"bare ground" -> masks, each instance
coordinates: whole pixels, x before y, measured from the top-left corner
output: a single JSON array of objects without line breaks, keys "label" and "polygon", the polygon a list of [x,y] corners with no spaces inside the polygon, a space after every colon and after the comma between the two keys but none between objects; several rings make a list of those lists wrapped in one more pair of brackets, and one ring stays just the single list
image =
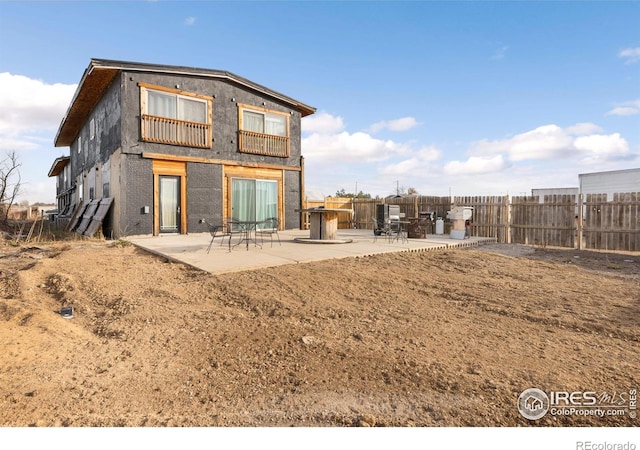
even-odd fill
[{"label": "bare ground", "polygon": [[[640,255],[493,245],[464,250],[392,254],[309,263],[216,276],[187,267],[118,243],[94,241],[15,247],[0,241],[0,426],[514,426],[637,426],[638,418],[618,417],[547,416],[531,422],[520,415],[515,404],[523,389],[606,392],[623,396],[640,386]],[[74,305],[74,319],[63,319],[58,312],[65,305]]]}]

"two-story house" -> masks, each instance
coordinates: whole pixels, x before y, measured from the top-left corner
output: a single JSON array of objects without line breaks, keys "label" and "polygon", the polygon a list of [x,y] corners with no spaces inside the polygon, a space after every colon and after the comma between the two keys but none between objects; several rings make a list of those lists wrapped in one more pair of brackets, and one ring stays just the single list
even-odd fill
[{"label": "two-story house", "polygon": [[59,211],[79,208],[93,199],[113,198],[103,225],[104,235],[116,237],[128,235],[199,232],[208,231],[201,219],[220,224],[226,219],[251,220],[278,217],[281,229],[299,228],[303,194],[304,166],[301,151],[301,118],[314,113],[316,109],[289,97],[226,71],[119,61],[93,59],[85,71],[72,101],[55,137],[55,147],[70,147],[68,160],[58,158],[49,172],[49,176],[67,177],[66,183],[58,193]]},{"label": "two-story house", "polygon": [[56,216],[67,218],[71,215],[75,206],[75,199],[74,195],[75,185],[72,183],[70,175],[70,156],[60,156],[54,161],[48,174],[49,177],[56,177]]}]

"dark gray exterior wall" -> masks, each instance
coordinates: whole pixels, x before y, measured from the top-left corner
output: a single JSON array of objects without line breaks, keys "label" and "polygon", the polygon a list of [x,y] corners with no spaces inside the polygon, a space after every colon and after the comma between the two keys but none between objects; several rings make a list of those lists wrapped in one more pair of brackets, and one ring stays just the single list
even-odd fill
[{"label": "dark gray exterior wall", "polygon": [[[88,117],[79,134],[82,138],[82,147],[78,153],[77,137],[70,148],[71,180],[94,168],[99,163],[103,165],[116,150],[121,149],[120,186],[113,182],[110,187],[111,195],[119,189],[119,217],[111,217],[112,227],[123,235],[152,234],[154,213],[152,161],[141,157],[143,152],[244,162],[300,168],[301,147],[301,113],[285,103],[269,97],[265,97],[250,89],[226,80],[164,74],[125,71],[115,78]],[[181,90],[213,97],[212,120],[212,149],[201,149],[145,142],[140,139],[140,82],[172,88],[179,84]],[[289,117],[290,155],[287,159],[238,152],[238,103],[287,113]],[[203,218],[213,223],[222,223],[222,166],[215,164],[187,163],[187,232],[207,232],[206,225],[198,222]],[[285,172],[285,228],[300,228],[299,214],[294,211],[300,207],[300,171]],[[95,124],[95,136],[91,140],[90,131],[91,118]],[[149,206],[149,214],[142,212],[145,206]],[[97,189],[96,196],[100,196],[103,190]]]},{"label": "dark gray exterior wall", "polygon": [[[251,90],[227,81],[194,77],[148,73],[124,72],[122,76],[122,152],[130,157],[145,152],[285,166],[300,167],[301,141],[301,113],[284,104],[261,96]],[[179,90],[214,97],[212,111],[212,131],[213,141],[211,149],[201,149],[145,142],[140,140],[140,82],[175,89],[179,84]],[[238,152],[238,102],[260,108],[264,107],[289,114],[290,154],[289,158],[281,158],[247,154]],[[212,164],[187,163],[187,191],[188,232],[207,232],[206,225],[199,223],[202,218],[213,223],[222,223],[222,166]],[[285,229],[300,228],[300,216],[294,211],[300,208],[300,171],[285,171]],[[147,233],[152,233],[152,222],[148,222],[148,229],[140,229],[147,219],[140,216],[141,200],[140,193],[132,193],[128,199],[127,220],[131,224],[128,229]],[[153,184],[149,174],[149,190]],[[153,202],[145,199],[144,204]],[[126,192],[134,192],[128,188]]]},{"label": "dark gray exterior wall", "polygon": [[[224,80],[153,73],[123,72],[122,77],[123,96],[122,113],[123,122],[122,149],[124,153],[136,153],[147,152],[238,161],[299,167],[301,146],[300,129],[301,116],[300,112],[270,98],[263,97],[245,87]],[[140,91],[139,82],[175,89],[178,84],[180,90],[213,97],[212,129],[213,143],[211,150],[168,145],[140,141]],[[290,158],[282,158],[247,154],[238,152],[238,102],[260,108],[265,107],[269,109],[290,114]]]},{"label": "dark gray exterior wall", "polygon": [[[153,195],[153,179],[152,160],[140,158],[138,155],[123,156],[121,180],[120,221],[120,230],[123,235],[130,235],[153,234],[153,210],[154,206]],[[149,206],[149,214],[145,213],[143,207]]]},{"label": "dark gray exterior wall", "polygon": [[284,194],[285,224],[285,229],[291,229],[300,228],[301,224],[300,219],[300,213],[295,211],[301,209],[301,172],[297,171],[285,171],[284,182]]},{"label": "dark gray exterior wall", "polygon": [[223,199],[222,188],[222,166],[214,164],[191,163],[187,163],[187,212],[188,230],[190,233],[197,232],[208,232],[207,224],[200,224],[200,219],[205,219],[208,223],[221,224],[223,219],[222,216]]},{"label": "dark gray exterior wall", "polygon": [[[78,141],[77,136],[70,149],[71,177],[74,181],[77,176],[91,169],[98,163],[105,163],[113,152],[121,146],[121,111],[120,104],[121,98],[120,79],[116,77],[91,113],[88,117],[79,134],[81,138],[83,148],[78,151]],[[90,119],[94,119],[95,135],[91,140],[90,129]]]}]

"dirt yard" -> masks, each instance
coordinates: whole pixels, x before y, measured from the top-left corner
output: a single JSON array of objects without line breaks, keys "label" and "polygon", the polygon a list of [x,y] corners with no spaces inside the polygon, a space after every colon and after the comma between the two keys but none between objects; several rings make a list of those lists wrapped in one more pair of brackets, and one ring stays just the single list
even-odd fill
[{"label": "dirt yard", "polygon": [[[417,253],[402,253],[301,264],[216,276],[165,260],[119,242],[82,241],[34,246],[11,246],[0,240],[0,426],[333,426],[638,426],[630,410],[622,416],[595,417],[547,415],[533,422],[519,414],[516,401],[522,391],[533,386],[546,391],[592,391],[609,395],[608,404],[629,402],[629,391],[640,387],[640,255],[528,248],[521,246],[490,245],[471,249]],[[63,319],[60,308],[72,304],[75,317]]]}]

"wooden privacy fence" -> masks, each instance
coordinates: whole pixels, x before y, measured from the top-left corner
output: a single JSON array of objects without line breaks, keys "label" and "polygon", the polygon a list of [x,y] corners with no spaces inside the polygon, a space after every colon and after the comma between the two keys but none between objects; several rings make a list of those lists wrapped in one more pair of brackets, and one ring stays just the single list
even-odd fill
[{"label": "wooden privacy fence", "polygon": [[583,220],[580,221],[582,225],[580,248],[595,249],[640,251],[640,192],[633,193],[617,193],[613,195],[613,200],[608,202],[606,194],[588,194],[582,203],[582,207],[579,212]]},{"label": "wooden privacy fence", "polygon": [[[353,211],[352,198],[331,197],[327,197],[323,200],[305,200],[303,204],[303,209],[322,207],[329,209],[349,209]],[[353,219],[353,213],[341,212],[338,215],[338,229],[345,229],[354,228]],[[309,229],[309,213],[302,213],[302,229]]]},{"label": "wooden privacy fence", "polygon": [[437,217],[446,217],[446,213],[451,209],[451,201],[450,197],[421,196],[408,196],[383,199],[353,199],[354,221],[356,228],[373,230],[373,223],[372,219],[376,218],[376,206],[379,204],[392,204],[400,206],[400,213],[404,214],[406,218],[419,218],[419,213],[426,212],[434,212]]},{"label": "wooden privacy fence", "polygon": [[376,218],[376,205],[381,204],[397,204],[406,218],[418,218],[421,212],[435,212],[436,217],[446,218],[447,213],[453,206],[467,206],[473,208],[470,233],[474,236],[495,238],[499,243],[514,243],[532,245],[566,247],[570,248],[633,251],[640,251],[640,193],[615,193],[609,201],[606,194],[526,196],[486,196],[452,197],[411,196],[380,199],[359,199],[327,197],[324,201],[307,202],[307,207],[322,206],[329,208],[352,209],[351,218],[341,217],[339,228],[373,229],[372,219]]},{"label": "wooden privacy fence", "polygon": [[575,248],[577,235],[577,208],[575,195],[545,195],[543,199],[538,196],[511,197],[511,219],[509,224],[511,240],[514,243]]},{"label": "wooden privacy fence", "polygon": [[[508,196],[475,196],[471,197],[454,197],[453,206],[468,206],[473,208],[473,212],[471,222],[471,235],[482,237],[491,237],[496,238],[497,242],[504,243],[509,242],[510,205]],[[447,217],[446,214],[441,217]]]}]

